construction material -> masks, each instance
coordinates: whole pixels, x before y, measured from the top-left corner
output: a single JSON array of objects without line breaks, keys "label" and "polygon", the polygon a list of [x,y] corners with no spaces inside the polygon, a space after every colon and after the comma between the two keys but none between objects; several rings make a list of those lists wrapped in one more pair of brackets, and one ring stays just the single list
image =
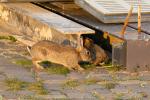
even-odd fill
[{"label": "construction material", "polygon": [[138,71],[150,71],[150,51],[149,53],[150,47],[150,40],[147,41],[143,40],[127,40],[127,41],[121,44],[116,44],[113,46],[112,61],[113,65],[118,66],[122,66],[127,67],[125,68],[129,71],[137,72]]},{"label": "construction material", "polygon": [[[75,0],[76,4],[77,4],[85,10],[97,18],[101,21],[105,23],[123,23],[129,10],[131,5],[133,5],[133,16],[130,18],[129,22],[137,22],[138,16],[137,18],[138,4],[138,0]],[[141,0],[142,12],[141,10],[142,14],[142,19],[140,20],[145,21],[150,21],[150,2],[147,0]]]},{"label": "construction material", "polygon": [[56,1],[54,2],[58,1],[56,2],[61,1],[74,1],[72,0],[0,0],[0,2],[53,2]]},{"label": "construction material", "polygon": [[0,6],[0,12],[1,14],[0,19],[19,29],[21,33],[24,33],[24,35],[31,37],[37,41],[40,40],[46,39],[47,40],[51,40],[59,43],[68,42],[66,43],[76,44],[77,36],[79,33],[82,34],[92,34],[96,32],[90,29],[63,17],[44,9],[30,3],[1,3]]},{"label": "construction material", "polygon": [[[47,4],[48,3],[41,3],[37,4],[39,5],[48,9],[49,10],[59,14],[63,16],[73,20],[79,23],[87,26],[96,30],[97,30],[97,34],[100,34],[104,37],[97,37],[101,35],[96,35],[96,40],[101,40],[101,38],[107,39],[112,46],[112,62],[114,66],[122,66],[126,68],[126,69],[130,71],[143,70],[147,70],[150,68],[148,59],[150,59],[150,54],[148,53],[150,49],[150,44],[149,46],[150,40],[150,35],[148,35],[146,31],[147,31],[150,32],[149,29],[150,22],[143,22],[140,29],[145,30],[144,33],[142,30],[141,35],[142,37],[139,39],[138,29],[136,29],[130,26],[132,25],[136,27],[138,26],[137,23],[128,23],[123,39],[121,35],[120,36],[120,32],[123,26],[123,24],[106,24],[101,22],[95,18],[93,16],[82,9],[76,9],[66,10],[62,9],[59,7],[51,5],[51,3]],[[100,44],[103,42],[95,42]],[[146,66],[147,68],[144,67]]]},{"label": "construction material", "polygon": [[[57,4],[56,2],[54,6],[53,3],[36,3],[37,5],[42,7],[48,10],[56,13],[62,16],[77,22],[78,23],[79,23],[86,26],[98,31],[99,31],[100,34],[101,32],[101,31],[107,34],[104,34],[105,37],[112,37],[108,39],[111,39],[109,40],[114,42],[112,43],[120,42],[118,41],[122,42],[121,38],[122,39],[123,39],[121,34],[120,34],[123,24],[109,24],[103,23],[97,19],[95,18],[90,14],[83,9],[73,9],[68,10],[62,9],[58,6],[55,5]],[[125,40],[136,40],[138,39],[138,35],[137,30],[136,30],[132,28],[127,26],[124,37]],[[72,5],[73,3],[75,8],[76,8],[75,6],[78,6],[72,2]],[[63,3],[64,7],[66,4]],[[149,35],[143,34],[147,36]],[[61,3],[60,1],[59,3]],[[142,31],[141,33],[143,33]]]}]

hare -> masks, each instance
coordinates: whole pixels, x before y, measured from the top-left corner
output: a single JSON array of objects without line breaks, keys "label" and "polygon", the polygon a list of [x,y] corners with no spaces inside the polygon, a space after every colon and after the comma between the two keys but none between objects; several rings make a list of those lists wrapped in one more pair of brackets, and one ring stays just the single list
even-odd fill
[{"label": "hare", "polygon": [[84,41],[84,47],[86,47],[90,52],[92,56],[92,58],[91,56],[92,60],[91,63],[95,65],[98,65],[108,60],[108,57],[105,51],[98,45],[93,43],[93,40],[89,39],[90,38],[85,38]]},{"label": "hare", "polygon": [[[91,56],[89,51],[85,48],[82,46],[81,45],[76,48],[72,47],[69,45],[61,45],[50,41],[44,40],[42,41],[41,41],[35,44],[30,48],[28,46],[28,51],[29,51],[32,57],[32,61],[33,63],[36,67],[36,69],[40,70],[44,68],[38,64],[39,62],[44,61],[46,60],[54,63],[61,64],[66,67],[70,70],[76,70],[80,71],[84,70],[84,69],[80,67],[79,62],[82,61],[89,61],[91,60]],[[81,40],[80,42],[82,42]]]}]

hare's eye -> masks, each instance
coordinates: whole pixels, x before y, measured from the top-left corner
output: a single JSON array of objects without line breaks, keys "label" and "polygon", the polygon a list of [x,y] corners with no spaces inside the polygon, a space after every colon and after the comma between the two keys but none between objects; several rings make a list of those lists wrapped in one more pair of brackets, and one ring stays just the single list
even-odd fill
[{"label": "hare's eye", "polygon": [[87,50],[86,54],[90,55],[90,52],[88,51]]}]

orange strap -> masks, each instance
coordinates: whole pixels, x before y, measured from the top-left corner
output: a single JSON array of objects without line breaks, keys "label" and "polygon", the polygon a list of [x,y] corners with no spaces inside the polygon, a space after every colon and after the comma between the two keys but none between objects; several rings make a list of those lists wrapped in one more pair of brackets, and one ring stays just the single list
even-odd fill
[{"label": "orange strap", "polygon": [[123,36],[124,36],[127,25],[128,25],[129,19],[131,17],[133,9],[133,6],[131,5],[130,9],[124,23],[124,25],[122,29],[120,34]]},{"label": "orange strap", "polygon": [[141,31],[141,5],[139,3],[138,8],[138,32],[140,35]]}]

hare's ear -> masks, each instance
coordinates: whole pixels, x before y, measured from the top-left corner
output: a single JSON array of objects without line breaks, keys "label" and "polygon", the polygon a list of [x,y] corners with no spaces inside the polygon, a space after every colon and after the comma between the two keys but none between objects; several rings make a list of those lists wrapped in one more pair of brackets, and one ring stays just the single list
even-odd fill
[{"label": "hare's ear", "polygon": [[80,44],[83,49],[84,44],[83,39],[83,37],[80,37]]},{"label": "hare's ear", "polygon": [[84,41],[84,46],[88,46],[88,47],[93,45],[94,44],[93,40],[89,38],[85,38]]},{"label": "hare's ear", "polygon": [[77,41],[77,49],[76,47],[77,51],[81,51],[83,48],[83,38],[79,35],[78,34]]}]

